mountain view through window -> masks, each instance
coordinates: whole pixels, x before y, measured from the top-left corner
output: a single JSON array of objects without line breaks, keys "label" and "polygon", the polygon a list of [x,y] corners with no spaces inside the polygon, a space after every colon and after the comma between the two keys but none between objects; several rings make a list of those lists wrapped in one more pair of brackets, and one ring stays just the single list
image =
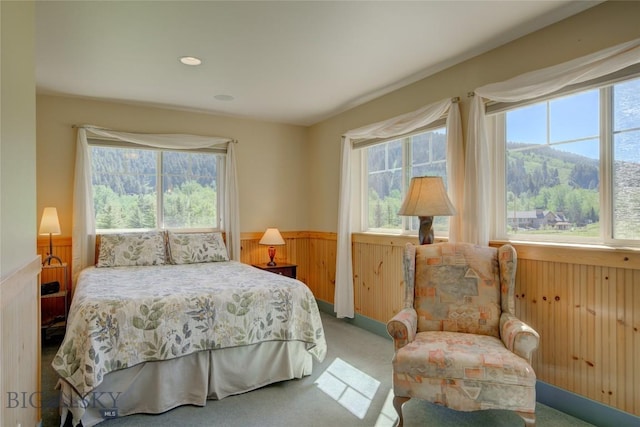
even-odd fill
[{"label": "mountain view through window", "polygon": [[[603,234],[615,239],[640,240],[640,79],[635,79],[604,89],[595,89],[534,104],[504,113],[506,146],[506,224],[508,234],[548,235],[596,238]],[[611,232],[602,229],[602,199],[611,213]],[[603,171],[611,169],[610,188],[603,188]],[[612,119],[602,121],[603,114]]]},{"label": "mountain view through window", "polygon": [[[439,128],[430,131],[372,146],[366,149],[367,165],[367,202],[365,207],[368,213],[368,229],[379,230],[391,230],[398,231],[403,230],[414,231],[418,229],[418,217],[401,217],[398,213],[411,178],[415,176],[441,176],[446,184],[446,128]],[[448,233],[448,217],[435,217],[433,227],[436,233],[444,234]]]},{"label": "mountain view through window", "polygon": [[218,223],[217,182],[217,158],[216,154],[91,146],[92,179],[96,228],[100,230],[117,229],[194,228],[216,228]]}]

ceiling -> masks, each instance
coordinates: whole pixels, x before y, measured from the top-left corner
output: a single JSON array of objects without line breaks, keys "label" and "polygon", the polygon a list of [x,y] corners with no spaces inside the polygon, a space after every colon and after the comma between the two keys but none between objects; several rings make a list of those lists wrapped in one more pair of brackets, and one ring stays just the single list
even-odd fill
[{"label": "ceiling", "polygon": [[[37,93],[65,95],[207,112],[222,115],[301,125],[310,125],[591,7],[600,1],[514,1],[276,1],[40,1],[36,3],[36,71]],[[185,55],[199,57],[204,62],[198,67],[182,65],[177,58]],[[217,95],[233,96],[233,100],[218,100]]]}]

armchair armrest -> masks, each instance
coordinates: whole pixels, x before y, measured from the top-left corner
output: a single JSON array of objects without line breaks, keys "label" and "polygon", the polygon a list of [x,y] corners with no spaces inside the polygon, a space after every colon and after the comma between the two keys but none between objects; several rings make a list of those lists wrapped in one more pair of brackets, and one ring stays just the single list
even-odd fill
[{"label": "armchair armrest", "polygon": [[417,328],[417,314],[414,308],[404,308],[391,319],[387,323],[387,330],[390,336],[393,338],[396,351],[415,339]]},{"label": "armchair armrest", "polygon": [[502,341],[508,350],[525,359],[530,363],[531,361],[532,352],[538,348],[540,338],[538,333],[531,327],[510,313],[503,312],[500,319],[500,333]]}]

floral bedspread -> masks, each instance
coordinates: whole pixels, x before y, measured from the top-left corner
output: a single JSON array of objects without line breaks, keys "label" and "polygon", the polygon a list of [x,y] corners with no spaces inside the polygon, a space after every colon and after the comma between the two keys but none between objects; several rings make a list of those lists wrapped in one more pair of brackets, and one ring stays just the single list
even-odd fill
[{"label": "floral bedspread", "polygon": [[88,268],[81,272],[69,314],[66,335],[52,363],[53,368],[83,396],[99,385],[107,373],[148,361],[171,359],[199,351],[246,345],[272,340],[296,340],[305,342],[309,352],[322,362],[326,354],[326,342],[318,308],[313,294],[302,282],[261,270],[233,261],[195,264],[134,267]]}]

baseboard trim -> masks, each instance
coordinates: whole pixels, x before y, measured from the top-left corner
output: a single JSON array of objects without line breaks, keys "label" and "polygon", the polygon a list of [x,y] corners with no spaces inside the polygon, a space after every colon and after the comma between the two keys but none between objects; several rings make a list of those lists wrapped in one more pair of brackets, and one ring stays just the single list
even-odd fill
[{"label": "baseboard trim", "polygon": [[536,384],[536,391],[537,401],[543,404],[580,419],[584,421],[600,427],[635,427],[640,426],[640,417],[634,415],[555,386],[538,380]]},{"label": "baseboard trim", "polygon": [[[356,313],[354,318],[343,318],[343,320],[350,324],[354,325],[385,338],[391,339],[387,332],[386,325],[380,322]],[[320,311],[336,317],[333,304],[319,300],[317,302]]]},{"label": "baseboard trim", "polygon": [[[635,427],[640,426],[640,417],[620,410],[585,397],[538,380],[536,384],[536,394],[538,402],[579,419],[599,427]],[[355,313],[354,319],[348,318],[342,320],[385,338],[391,339],[387,332],[386,325],[378,321]],[[333,304],[317,300],[319,310],[335,317]]]}]

